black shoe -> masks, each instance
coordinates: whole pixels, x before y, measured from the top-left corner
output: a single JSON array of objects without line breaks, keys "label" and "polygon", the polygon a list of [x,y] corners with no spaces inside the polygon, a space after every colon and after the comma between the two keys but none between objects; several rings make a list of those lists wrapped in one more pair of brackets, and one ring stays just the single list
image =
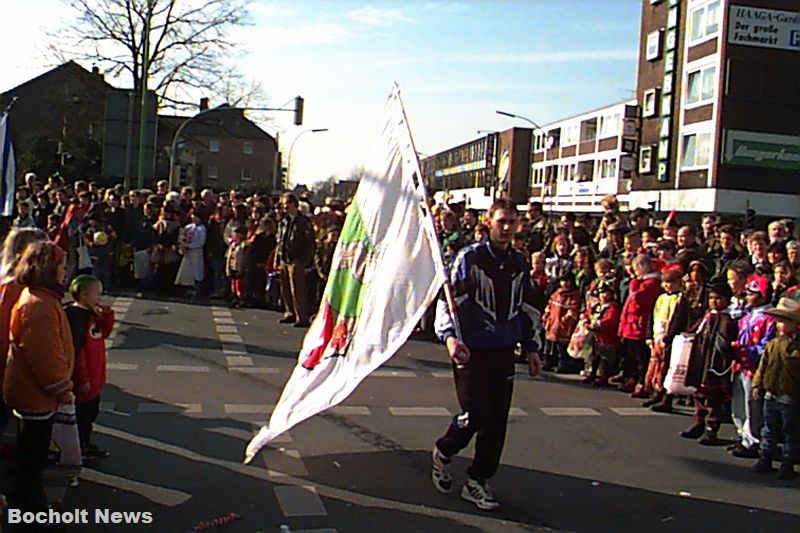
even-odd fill
[{"label": "black shoe", "polygon": [[683,431],[679,434],[682,438],[691,439],[697,439],[704,435],[705,429],[703,425],[695,425]]},{"label": "black shoe", "polygon": [[642,406],[643,408],[647,408],[652,407],[660,403],[663,400],[658,396],[656,396],[644,402],[643,402]]},{"label": "black shoe", "polygon": [[293,327],[298,328],[306,328],[310,327],[310,323],[307,321],[298,321],[293,324]]},{"label": "black shoe", "polygon": [[89,444],[84,451],[84,455],[87,457],[97,459],[102,459],[110,457],[110,453],[106,450],[100,448],[93,444]]},{"label": "black shoe", "polygon": [[774,469],[772,465],[772,461],[769,457],[761,456],[752,468],[755,473],[763,474],[766,473],[774,472]]},{"label": "black shoe", "polygon": [[292,324],[296,322],[296,317],[292,316],[288,316],[290,317],[284,317],[278,321],[281,324]]},{"label": "black shoe", "polygon": [[736,449],[743,446],[740,441],[735,443],[730,444],[725,446],[726,451],[731,452]]},{"label": "black shoe", "polygon": [[756,447],[748,448],[740,444],[729,453],[735,457],[740,458],[755,459],[759,458],[759,453]]},{"label": "black shoe", "polygon": [[784,480],[793,480],[795,476],[795,472],[793,463],[785,461],[781,463],[778,473],[778,478]]},{"label": "black shoe", "polygon": [[659,413],[671,413],[673,409],[671,401],[662,401],[651,406],[650,410]]},{"label": "black shoe", "polygon": [[705,446],[715,446],[721,443],[717,436],[717,431],[708,430],[704,432],[702,437],[698,440],[698,444]]}]

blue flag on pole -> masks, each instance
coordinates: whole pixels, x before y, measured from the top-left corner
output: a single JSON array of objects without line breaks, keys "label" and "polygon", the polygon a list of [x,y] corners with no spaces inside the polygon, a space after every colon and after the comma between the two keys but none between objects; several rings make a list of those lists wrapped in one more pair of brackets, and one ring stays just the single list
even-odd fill
[{"label": "blue flag on pole", "polygon": [[0,179],[2,179],[2,183],[0,183],[0,216],[11,217],[14,213],[14,208],[16,175],[16,171],[12,140],[8,124],[8,114],[4,112],[0,120]]}]

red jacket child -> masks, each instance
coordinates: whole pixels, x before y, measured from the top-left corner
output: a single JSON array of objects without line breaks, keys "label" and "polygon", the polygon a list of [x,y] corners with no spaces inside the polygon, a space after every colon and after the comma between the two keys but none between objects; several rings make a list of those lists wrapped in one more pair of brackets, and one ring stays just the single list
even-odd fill
[{"label": "red jacket child", "polygon": [[105,341],[110,335],[115,324],[114,310],[102,305],[100,314],[73,303],[65,309],[73,335],[73,344],[75,349],[76,359],[73,376],[74,390],[78,404],[90,401],[99,396],[106,382],[106,352]]},{"label": "red jacket child", "polygon": [[662,291],[658,272],[652,272],[640,277],[633,279],[630,284],[629,293],[622,310],[619,329],[619,338],[640,341],[647,340],[647,329],[651,319],[656,300]]},{"label": "red jacket child", "polygon": [[596,317],[595,341],[598,346],[609,346],[616,347],[620,345],[620,339],[618,333],[620,321],[621,309],[620,303],[615,302],[606,305],[598,304],[596,308],[597,318]]},{"label": "red jacket child", "polygon": [[546,335],[546,339],[564,345],[568,344],[576,326],[580,315],[581,297],[582,296],[576,288],[562,288],[555,291],[551,296],[546,308],[544,315],[544,324]]}]

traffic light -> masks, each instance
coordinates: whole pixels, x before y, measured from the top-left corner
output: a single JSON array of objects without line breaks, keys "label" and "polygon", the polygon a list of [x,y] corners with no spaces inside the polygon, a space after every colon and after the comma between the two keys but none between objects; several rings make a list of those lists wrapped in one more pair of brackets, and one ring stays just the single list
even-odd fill
[{"label": "traffic light", "polygon": [[752,209],[748,208],[746,211],[744,224],[746,229],[755,229],[755,223],[756,211]]},{"label": "traffic light", "polygon": [[302,125],[303,119],[303,115],[304,99],[300,96],[296,96],[294,102],[295,102],[294,117],[294,125]]}]

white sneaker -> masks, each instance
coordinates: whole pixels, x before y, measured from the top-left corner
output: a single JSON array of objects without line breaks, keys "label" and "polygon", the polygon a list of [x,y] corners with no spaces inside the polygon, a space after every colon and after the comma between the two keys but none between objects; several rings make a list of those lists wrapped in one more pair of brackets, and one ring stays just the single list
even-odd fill
[{"label": "white sneaker", "polygon": [[432,453],[432,464],[431,477],[434,487],[441,493],[445,494],[451,492],[453,479],[450,470],[451,458],[446,456],[439,451],[435,444]]},{"label": "white sneaker", "polygon": [[481,483],[470,478],[463,487],[461,493],[461,498],[467,501],[474,503],[479,509],[489,511],[497,510],[500,506],[499,502],[495,499],[493,492],[487,482]]}]

